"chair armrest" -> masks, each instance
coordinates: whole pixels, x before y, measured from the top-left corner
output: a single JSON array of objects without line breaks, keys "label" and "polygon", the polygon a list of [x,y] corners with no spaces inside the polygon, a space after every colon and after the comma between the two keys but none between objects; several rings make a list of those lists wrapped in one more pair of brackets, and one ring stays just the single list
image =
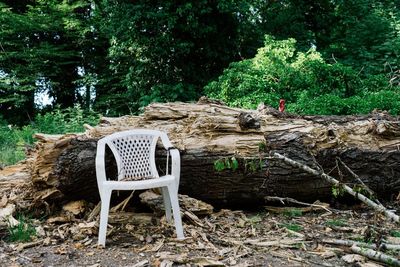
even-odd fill
[{"label": "chair armrest", "polygon": [[169,149],[173,148],[173,146],[168,137],[166,133],[162,132],[160,132],[160,137],[163,145],[166,150],[170,150]]},{"label": "chair armrest", "polygon": [[177,182],[177,188],[179,187],[180,175],[181,170],[181,166],[180,153],[178,149],[174,148],[173,148],[168,151],[170,151],[171,159],[171,173],[175,178]]},{"label": "chair armrest", "polygon": [[174,147],[173,146],[168,137],[166,133],[162,132],[160,132],[160,137],[164,147],[170,154],[171,156],[171,175],[175,176],[176,182],[176,187],[178,190],[180,178],[181,166],[180,153],[178,149]]},{"label": "chair armrest", "polygon": [[106,143],[105,140],[101,139],[100,139],[97,144],[96,161],[95,159],[96,171],[96,176],[99,189],[101,188],[103,182],[106,181],[105,162],[105,147]]}]

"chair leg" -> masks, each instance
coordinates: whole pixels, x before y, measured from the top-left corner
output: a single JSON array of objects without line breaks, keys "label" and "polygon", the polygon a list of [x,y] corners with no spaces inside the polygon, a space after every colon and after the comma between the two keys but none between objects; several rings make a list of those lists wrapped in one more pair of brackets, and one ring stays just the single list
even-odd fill
[{"label": "chair leg", "polygon": [[180,210],[178,199],[177,190],[175,184],[169,184],[168,187],[169,194],[172,207],[173,214],[175,226],[177,234],[177,238],[180,239],[184,239],[183,227],[182,224]]},{"label": "chair leg", "polygon": [[171,205],[170,196],[168,192],[168,188],[167,187],[163,187],[162,190],[162,192],[166,217],[167,222],[171,222],[172,217],[171,210]]},{"label": "chair leg", "polygon": [[105,245],[105,244],[107,229],[108,217],[110,202],[112,190],[104,190],[102,195],[101,202],[100,222],[99,228],[98,245],[106,246]]}]

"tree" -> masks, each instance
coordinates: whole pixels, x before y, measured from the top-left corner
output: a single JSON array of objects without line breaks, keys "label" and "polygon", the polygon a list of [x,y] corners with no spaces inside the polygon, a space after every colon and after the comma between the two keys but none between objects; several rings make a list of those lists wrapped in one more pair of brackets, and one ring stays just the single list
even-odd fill
[{"label": "tree", "polygon": [[297,40],[297,48],[305,52],[311,47],[316,47],[323,57],[331,63],[339,62],[363,71],[366,75],[370,74],[385,73],[396,70],[399,65],[400,38],[399,34],[400,22],[400,12],[398,1],[362,0],[339,0],[335,1],[327,0],[317,1],[295,0],[284,0],[280,1],[250,1],[253,12],[248,15],[262,34],[258,36],[262,41],[262,35],[267,34],[274,36],[279,39],[293,38]]},{"label": "tree", "polygon": [[331,60],[337,60],[341,62],[355,67],[359,70],[363,69],[365,74],[372,73],[386,73],[397,69],[399,65],[400,61],[399,53],[400,49],[400,37],[399,33],[400,23],[400,10],[396,5],[396,1],[360,0],[337,1],[334,16],[336,22],[332,27],[332,33],[330,42],[325,45],[322,50],[326,57],[335,57]]},{"label": "tree", "polygon": [[91,25],[83,23],[89,19],[90,1],[50,1],[38,0],[36,1],[26,1],[22,4],[9,1],[10,7],[2,4],[0,21],[3,26],[0,32],[0,40],[2,47],[0,55],[1,85],[1,109],[4,116],[10,119],[18,114],[14,121],[19,122],[26,121],[26,115],[22,115],[18,110],[25,110],[31,116],[34,112],[34,95],[46,90],[54,99],[54,104],[63,107],[70,107],[79,101],[77,91],[78,87],[76,83],[81,77],[78,69],[89,65],[85,64],[87,53],[83,53],[88,44],[86,39],[91,33]]},{"label": "tree", "polygon": [[[154,101],[186,101],[196,99],[201,93],[202,87],[232,61],[238,58],[237,47],[237,34],[238,20],[231,7],[227,1],[186,1],[182,2],[170,1],[140,1],[116,0],[114,1],[102,1],[100,9],[103,17],[103,31],[110,41],[109,56],[112,71],[114,76],[119,80],[119,84],[111,94],[122,93],[120,96],[124,101],[128,100],[128,106],[119,109],[129,109],[134,112],[140,107]],[[123,88],[127,88],[126,94]]]}]

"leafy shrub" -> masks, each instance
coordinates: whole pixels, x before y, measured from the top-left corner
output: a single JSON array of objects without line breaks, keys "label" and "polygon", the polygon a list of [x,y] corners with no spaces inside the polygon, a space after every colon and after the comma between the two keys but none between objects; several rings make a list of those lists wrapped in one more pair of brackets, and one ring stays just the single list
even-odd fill
[{"label": "leafy shrub", "polygon": [[287,110],[290,112],[303,114],[307,113],[310,114],[333,115],[352,114],[368,114],[374,109],[385,110],[394,115],[400,114],[400,92],[389,90],[381,90],[383,91],[371,92],[367,92],[363,94],[356,95],[346,98],[342,98],[332,94],[328,94],[312,97],[307,91],[303,91],[296,103],[287,105]]},{"label": "leafy shrub", "polygon": [[4,121],[0,119],[0,148],[2,152],[0,154],[0,165],[12,165],[25,158],[25,152],[26,148],[32,145],[35,141],[33,137],[34,133],[38,132],[50,134],[61,134],[71,132],[80,132],[84,131],[83,123],[84,124],[96,125],[99,120],[99,115],[92,112],[84,112],[79,105],[74,107],[63,110],[59,109],[43,114],[36,115],[35,121],[31,125],[27,125],[20,128],[15,126],[9,125]]},{"label": "leafy shrub", "polygon": [[272,37],[267,35],[265,40],[264,47],[260,48],[254,58],[232,63],[217,80],[210,83],[204,88],[209,97],[220,99],[232,106],[238,106],[248,108],[255,108],[261,101],[276,108],[280,99],[285,98],[287,105],[287,111],[303,114],[319,114],[326,115],[335,114],[339,115],[346,114],[362,114],[371,112],[375,108],[389,111],[393,114],[399,114],[399,86],[389,87],[388,78],[383,75],[371,75],[362,77],[359,73],[349,67],[338,63],[334,64],[327,64],[314,48],[305,53],[296,51],[296,43],[294,39],[282,40],[276,40]]},{"label": "leafy shrub", "polygon": [[99,120],[99,115],[93,112],[85,113],[83,109],[79,105],[63,110],[58,108],[50,112],[43,114],[45,115],[40,114],[36,116],[35,121],[35,128],[38,132],[50,134],[59,134],[75,132],[80,132],[84,131],[83,123],[84,124],[96,125]]},{"label": "leafy shrub", "polygon": [[15,226],[9,226],[8,229],[8,241],[11,242],[26,242],[31,241],[32,237],[36,236],[36,231],[29,218],[25,216],[21,215],[20,215],[16,218],[19,222],[19,224]]},{"label": "leafy shrub", "polygon": [[17,128],[7,125],[3,122],[0,126],[0,151],[1,149],[0,158],[0,165],[9,165],[14,164],[19,161],[25,158],[25,144],[29,145],[33,143],[33,138],[32,136],[33,132],[30,126],[23,127],[22,129]]}]

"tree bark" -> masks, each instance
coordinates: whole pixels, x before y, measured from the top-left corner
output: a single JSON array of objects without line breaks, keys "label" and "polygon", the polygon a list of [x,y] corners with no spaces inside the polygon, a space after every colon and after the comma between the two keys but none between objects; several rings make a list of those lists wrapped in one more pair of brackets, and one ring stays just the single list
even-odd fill
[{"label": "tree bark", "polygon": [[[400,185],[400,123],[398,119],[381,113],[372,114],[368,116],[297,116],[285,113],[280,113],[270,108],[256,111],[231,108],[204,100],[196,104],[175,103],[151,104],[141,116],[126,116],[119,118],[103,118],[99,126],[91,127],[83,134],[56,136],[39,135],[39,142],[29,161],[33,183],[41,190],[54,190],[58,193],[46,198],[84,199],[97,202],[98,198],[94,161],[97,139],[117,131],[138,128],[158,129],[167,132],[174,146],[180,150],[182,158],[180,192],[218,206],[264,205],[264,196],[290,197],[302,201],[326,200],[331,197],[331,185],[319,177],[314,176],[278,160],[266,160],[269,154],[276,152],[287,156],[313,168],[321,167],[326,172],[343,182],[353,182],[351,177],[343,167],[339,173],[335,165],[335,160],[338,156],[366,185],[382,197],[398,192]],[[108,171],[110,176],[115,172],[115,165],[111,156],[106,159],[110,167]],[[161,172],[164,167],[163,150],[157,152]],[[213,165],[217,162],[226,167],[223,171],[216,171]],[[222,163],[227,161],[233,166],[234,160],[239,164],[237,169]]]}]

